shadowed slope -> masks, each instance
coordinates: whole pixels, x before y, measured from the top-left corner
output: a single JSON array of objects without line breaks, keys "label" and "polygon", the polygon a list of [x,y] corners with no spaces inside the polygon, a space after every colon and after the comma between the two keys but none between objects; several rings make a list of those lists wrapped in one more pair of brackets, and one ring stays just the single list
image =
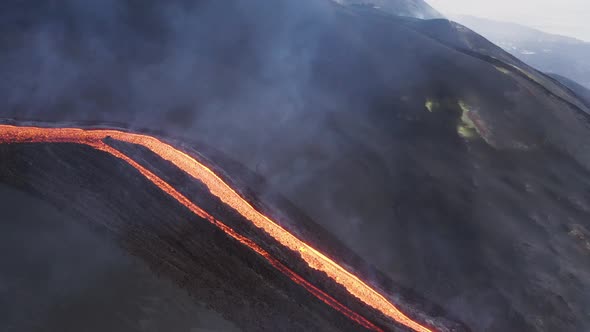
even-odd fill
[{"label": "shadowed slope", "polygon": [[31,11],[5,6],[4,16],[16,19],[9,38],[3,39],[1,71],[6,77],[0,96],[3,116],[54,121],[101,120],[132,122],[132,127],[147,127],[206,142],[266,180],[263,195],[278,191],[391,280],[441,304],[477,331],[577,331],[589,330],[588,300],[582,291],[589,288],[586,242],[589,217],[587,183],[590,153],[587,110],[578,98],[551,79],[523,64],[468,29],[444,20],[409,20],[370,10],[338,6],[329,1],[231,1],[145,2],[138,9],[131,1],[103,10],[100,19],[71,5]]}]

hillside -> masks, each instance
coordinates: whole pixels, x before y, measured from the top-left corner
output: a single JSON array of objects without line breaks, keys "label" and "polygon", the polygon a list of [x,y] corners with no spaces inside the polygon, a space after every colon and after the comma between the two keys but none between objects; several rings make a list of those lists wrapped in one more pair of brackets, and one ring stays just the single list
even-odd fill
[{"label": "hillside", "polygon": [[[444,19],[424,20],[387,14],[361,6],[341,6],[331,1],[249,0],[178,2],[91,3],[93,7],[80,8],[76,1],[27,7],[34,2],[10,1],[1,5],[8,38],[0,39],[2,84],[0,116],[25,124],[31,120],[57,123],[124,124],[129,131],[155,130],[207,157],[244,192],[254,187],[255,201],[268,205],[279,217],[284,208],[272,199],[281,196],[300,213],[289,219],[295,230],[309,222],[323,230],[313,243],[326,243],[325,250],[337,245],[336,260],[354,256],[350,266],[369,266],[365,278],[393,285],[387,289],[415,294],[407,307],[444,325],[449,322],[473,331],[553,331],[576,332],[590,329],[589,300],[583,291],[590,288],[589,249],[590,109],[577,93],[463,26]],[[196,294],[197,301],[221,301],[232,309],[224,312],[235,325],[251,331],[260,326],[275,330],[356,328],[337,316],[325,316],[322,305],[269,271],[247,252],[223,249],[223,238],[212,238],[216,252],[221,251],[229,264],[205,276],[221,294],[219,298]],[[37,186],[27,173],[44,172],[36,151],[23,154],[7,144],[1,181],[16,186]],[[162,210],[171,203],[160,196],[145,197],[154,214],[125,216],[127,203],[114,205],[122,223],[172,222]],[[223,291],[226,280],[231,290],[253,300],[271,297],[271,308],[243,305],[255,313],[266,312],[258,321],[232,307],[232,293]],[[260,285],[261,291],[231,283],[233,265],[242,265],[250,284]],[[94,197],[93,188],[83,187],[88,196],[77,197],[75,183],[60,189],[40,188],[59,198],[62,192],[75,198]],[[65,163],[81,180],[100,158],[93,157],[81,165]],[[38,149],[67,160],[82,152],[43,147]],[[108,193],[101,189],[98,203],[110,206]],[[129,181],[122,170],[119,179],[123,188],[134,188]],[[69,175],[57,167],[58,178],[67,181]],[[172,208],[171,216],[182,218],[181,211]],[[197,246],[199,255],[208,256],[207,249]],[[247,179],[236,168],[256,175]],[[214,283],[216,272],[224,282]],[[114,202],[127,202],[124,195]],[[207,154],[207,148],[220,153]],[[226,157],[231,163],[217,161]]]},{"label": "hillside", "polygon": [[590,67],[587,60],[590,56],[590,43],[568,37],[550,34],[520,25],[467,16],[458,16],[453,19],[476,31],[518,58],[543,72],[558,74],[572,79],[585,86],[590,88]]}]

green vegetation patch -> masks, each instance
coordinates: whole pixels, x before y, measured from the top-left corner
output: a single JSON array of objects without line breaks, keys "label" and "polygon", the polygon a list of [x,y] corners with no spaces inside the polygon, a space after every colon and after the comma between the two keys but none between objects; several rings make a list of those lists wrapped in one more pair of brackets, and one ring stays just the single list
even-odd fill
[{"label": "green vegetation patch", "polygon": [[477,127],[471,118],[469,117],[470,109],[464,101],[460,100],[459,99],[458,104],[461,110],[461,115],[459,124],[457,126],[457,131],[458,135],[464,138],[469,139],[475,138],[481,136],[478,131]]},{"label": "green vegetation patch", "polygon": [[425,103],[425,105],[426,109],[430,112],[433,112],[439,109],[440,107],[440,103],[434,99],[428,98]]}]

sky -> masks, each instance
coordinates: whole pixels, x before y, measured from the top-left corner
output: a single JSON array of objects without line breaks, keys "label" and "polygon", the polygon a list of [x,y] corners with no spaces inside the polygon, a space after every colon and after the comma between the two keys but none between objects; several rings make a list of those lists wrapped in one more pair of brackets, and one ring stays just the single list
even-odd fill
[{"label": "sky", "polygon": [[471,15],[491,19],[517,23],[551,33],[573,37],[590,42],[590,0],[465,0],[426,0],[430,5],[445,15]]}]

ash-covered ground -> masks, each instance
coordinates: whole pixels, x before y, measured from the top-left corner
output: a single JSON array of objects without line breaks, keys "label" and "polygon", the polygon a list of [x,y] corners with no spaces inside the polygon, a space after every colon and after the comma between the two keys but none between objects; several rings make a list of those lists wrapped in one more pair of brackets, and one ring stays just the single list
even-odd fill
[{"label": "ash-covered ground", "polygon": [[[40,227],[39,231],[56,228],[50,242],[37,244],[34,238],[28,241],[25,232],[9,235],[17,240],[6,244],[9,249],[24,240],[26,244],[4,251],[8,261],[14,261],[19,270],[9,266],[1,273],[9,283],[32,272],[41,258],[22,259],[23,251],[42,252],[59,242],[58,251],[74,253],[78,259],[95,245],[98,251],[88,257],[87,266],[65,268],[61,265],[74,264],[70,255],[64,255],[63,262],[54,256],[39,267],[48,269],[68,280],[78,279],[85,287],[86,293],[81,294],[67,283],[51,284],[52,279],[23,279],[7,288],[6,303],[12,302],[31,285],[41,290],[39,298],[28,296],[18,300],[21,306],[8,313],[6,325],[14,330],[31,329],[43,331],[54,329],[70,331],[85,324],[84,314],[92,319],[106,319],[114,330],[129,330],[150,331],[165,323],[172,331],[184,331],[189,326],[211,325],[213,329],[224,330],[228,325],[249,331],[360,331],[364,328],[324,303],[269,264],[266,260],[207,221],[195,215],[148,181],[138,172],[122,161],[106,154],[81,145],[32,143],[1,145],[0,180],[57,207],[61,212],[74,217],[62,222],[63,234],[58,226],[50,224]],[[108,140],[109,144],[129,155],[172,185],[213,216],[255,242],[292,270],[346,306],[386,331],[403,331],[407,330],[368,307],[321,273],[309,268],[298,256],[288,251],[210,194],[199,182],[191,179],[164,160],[131,144]],[[260,203],[255,188],[245,194],[262,210],[279,211],[285,226],[320,249],[327,248],[326,253],[343,263],[362,278],[373,276],[376,287],[396,301],[405,312],[417,319],[436,319],[435,325],[441,330],[468,331],[467,327],[437,306],[409,289],[396,284],[370,266],[323,229],[279,197]],[[69,301],[86,300],[79,316],[62,317],[46,308],[67,306]],[[140,299],[157,301],[172,301],[166,311],[156,313]],[[102,283],[100,277],[113,274],[117,276],[119,282],[138,286],[122,293],[117,282]],[[194,319],[176,323],[177,316],[168,314],[179,309],[185,306],[179,314],[194,312]],[[37,309],[23,316],[15,313],[30,302]],[[141,288],[142,278],[156,284],[154,290]],[[231,324],[206,311],[203,305],[222,314]],[[121,307],[103,308],[110,301],[130,305]],[[237,164],[226,167],[234,170],[233,175],[245,173]],[[166,287],[175,294],[150,294],[161,291],[158,287]],[[19,220],[6,219],[7,230]],[[135,275],[125,269],[125,264],[135,266]],[[237,183],[246,181],[249,175],[235,177]],[[75,229],[80,232],[77,242],[72,240]],[[79,252],[75,246],[85,242],[86,246]],[[92,292],[101,292],[105,297],[99,297]],[[102,247],[111,248],[101,255]],[[28,220],[29,225],[42,221]],[[53,293],[65,294],[56,298]]]},{"label": "ash-covered ground", "polygon": [[[0,71],[6,79],[0,83],[1,116],[28,120],[122,122],[133,128],[155,129],[186,142],[201,140],[257,175],[240,188],[252,187],[262,203],[279,193],[376,271],[375,280],[385,279],[444,310],[442,316],[455,317],[474,331],[585,331],[590,329],[589,203],[590,137],[588,102],[580,99],[575,90],[521,62],[463,26],[444,20],[422,20],[395,17],[366,6],[351,8],[320,0],[201,1],[190,3],[184,1],[94,2],[37,5],[32,1],[2,2],[3,33]],[[274,327],[288,328],[313,316],[302,314],[297,319],[272,321]],[[74,200],[80,185],[52,189]],[[1,160],[4,164],[21,155],[15,152]],[[2,180],[14,181],[15,167]],[[112,206],[97,205],[98,211],[111,211]],[[229,175],[235,174],[229,164],[222,163]],[[245,314],[243,326],[251,326]],[[35,168],[23,161],[26,170]]]},{"label": "ash-covered ground", "polygon": [[[282,329],[295,331],[302,330],[359,330],[358,326],[339,313],[332,310],[264,261],[260,256],[233,240],[211,224],[193,214],[150,183],[122,161],[87,147],[68,144],[55,145],[1,146],[3,181],[48,201],[76,219],[81,228],[87,227],[106,234],[101,240],[124,249],[105,254],[110,260],[133,262],[129,255],[141,258],[144,263],[144,278],[151,275],[152,281],[166,285],[177,293],[170,295],[173,300],[185,305],[190,305],[188,314],[201,303],[218,310],[238,323],[241,328],[249,331]],[[107,304],[87,294],[81,296],[95,316],[100,315],[121,332],[136,324],[140,331],[149,330],[149,325],[141,325],[146,318],[162,314],[169,329],[177,331],[185,330],[187,325],[173,322],[175,317],[162,313],[146,313],[142,319],[128,309],[143,310],[140,302],[136,308],[123,308],[110,314],[99,307]],[[67,316],[60,318],[51,312],[42,310],[27,317],[7,316],[17,331],[27,329],[30,318],[35,323],[32,330],[57,327],[66,330],[85,325],[83,317]],[[46,264],[68,278],[76,278],[76,274],[92,289],[100,286],[96,280],[101,274],[110,272],[107,265],[90,272],[81,265],[72,271],[63,270],[49,260]],[[69,292],[71,287],[64,284],[51,288],[39,282],[48,281],[41,277],[39,281],[25,280],[11,290],[17,294],[36,286],[47,292]],[[115,283],[101,287],[110,288],[124,302],[129,295],[118,291]],[[64,304],[63,298],[46,299],[51,308]],[[3,253],[18,263],[22,255],[14,250]],[[133,275],[122,276],[122,282],[138,285],[142,281],[130,279]],[[43,314],[53,320],[54,327],[43,322]],[[150,292],[139,289],[137,296],[150,296]],[[32,251],[38,250],[35,242],[28,242]],[[196,316],[186,324],[200,324]],[[36,303],[36,299],[30,297],[21,301]],[[11,270],[7,269],[3,274],[11,277]],[[18,242],[28,241],[20,235]],[[35,273],[25,269],[21,274]]]},{"label": "ash-covered ground", "polygon": [[34,195],[4,185],[0,186],[0,199],[2,203],[2,216],[0,226],[2,269],[0,276],[0,305],[1,309],[0,330],[8,332],[33,331],[90,331],[164,331],[174,327],[173,331],[241,331],[238,327],[190,296],[171,281],[158,277],[137,257],[132,256],[117,245],[112,236],[89,225],[83,218],[77,218],[43,201]]}]

